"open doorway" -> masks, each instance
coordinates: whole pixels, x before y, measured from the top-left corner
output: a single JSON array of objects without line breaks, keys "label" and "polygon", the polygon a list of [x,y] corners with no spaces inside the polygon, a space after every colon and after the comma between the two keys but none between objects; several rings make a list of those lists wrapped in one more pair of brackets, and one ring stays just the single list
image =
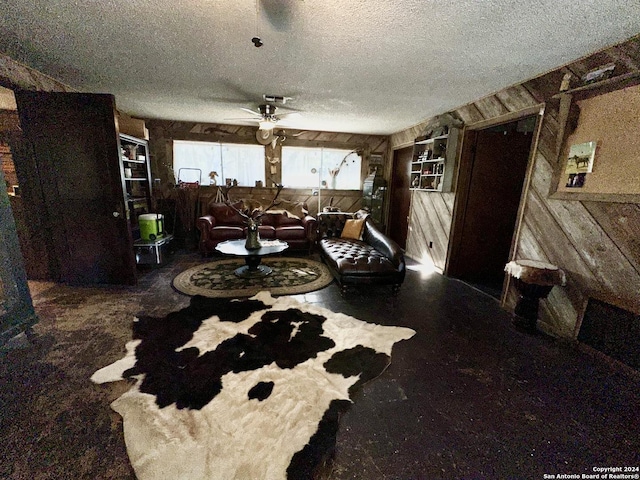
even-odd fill
[{"label": "open doorway", "polygon": [[466,130],[463,142],[458,189],[452,234],[451,251],[446,271],[447,275],[464,281],[496,298],[500,297],[504,279],[504,266],[508,261],[536,126],[537,115],[532,115],[511,122],[475,130]]}]

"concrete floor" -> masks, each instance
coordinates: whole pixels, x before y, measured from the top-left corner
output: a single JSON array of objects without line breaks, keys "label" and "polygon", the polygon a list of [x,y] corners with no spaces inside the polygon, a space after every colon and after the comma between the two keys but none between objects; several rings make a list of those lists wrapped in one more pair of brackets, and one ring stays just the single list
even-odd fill
[{"label": "concrete floor", "polygon": [[[337,285],[295,297],[370,322],[411,327],[418,332],[412,339],[395,344],[390,367],[356,395],[352,408],[342,417],[334,459],[324,477],[331,479],[543,479],[545,474],[592,474],[595,467],[640,466],[640,375],[575,344],[518,331],[511,325],[511,315],[500,308],[496,299],[458,281],[435,274],[423,274],[411,267],[398,297],[391,297],[389,287],[360,288],[342,296]],[[82,443],[68,438],[69,427],[35,427],[14,420],[22,408],[29,415],[48,415],[39,409],[52,383],[43,372],[31,373],[34,364],[64,363],[65,374],[54,380],[62,395],[72,395],[72,387],[80,385],[87,396],[97,388],[85,381],[98,368],[120,357],[133,314],[163,315],[187,305],[188,298],[172,290],[170,283],[175,274],[202,261],[196,253],[178,254],[169,265],[144,272],[137,287],[83,289],[34,283],[34,301],[42,322],[35,327],[36,336],[49,339],[31,350],[14,352],[0,356],[0,380],[7,382],[0,388],[0,406],[14,405],[2,414],[0,441],[5,466],[0,468],[0,478],[133,478],[123,450],[120,421],[106,410],[118,392],[102,391],[88,412],[78,412],[95,431],[87,438],[103,447],[97,460],[83,450],[74,458],[73,449],[82,450]],[[70,333],[88,328],[70,323],[81,296],[98,329],[110,321],[107,345],[92,336]],[[51,422],[73,422],[74,411],[65,416],[58,412]],[[74,466],[80,456],[95,463],[83,469]],[[82,365],[70,373],[69,364]],[[100,422],[110,421],[111,431]],[[52,361],[51,351],[60,352]],[[69,477],[62,472],[78,472]],[[49,456],[48,464],[39,457]]]}]

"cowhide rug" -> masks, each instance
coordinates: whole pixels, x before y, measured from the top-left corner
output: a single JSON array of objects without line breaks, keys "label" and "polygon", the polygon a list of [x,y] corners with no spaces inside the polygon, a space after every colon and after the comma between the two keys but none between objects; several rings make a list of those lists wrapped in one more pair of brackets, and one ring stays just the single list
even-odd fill
[{"label": "cowhide rug", "polygon": [[130,460],[139,479],[243,479],[311,478],[316,467],[333,451],[339,416],[351,403],[350,396],[359,385],[381,374],[389,364],[392,345],[416,334],[412,329],[372,324],[310,304],[302,304],[289,297],[272,298],[268,292],[261,292],[248,300],[213,299],[195,296],[189,307],[161,319],[142,317],[133,321],[134,341],[127,343],[127,356],[93,374],[92,381],[102,383],[133,377],[136,385],[110,405],[123,417],[124,436]]}]

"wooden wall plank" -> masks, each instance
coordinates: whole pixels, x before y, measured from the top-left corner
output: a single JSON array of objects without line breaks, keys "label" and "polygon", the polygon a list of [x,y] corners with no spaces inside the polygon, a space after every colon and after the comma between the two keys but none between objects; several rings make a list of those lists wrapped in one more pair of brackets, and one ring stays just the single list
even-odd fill
[{"label": "wooden wall plank", "polygon": [[540,156],[542,161],[549,163],[550,165],[554,165],[558,163],[557,150],[557,128],[556,130],[557,123],[552,120],[548,120],[546,114],[543,119],[537,147],[536,158]]},{"label": "wooden wall plank", "polygon": [[617,67],[618,65],[623,66],[626,72],[637,70],[638,66],[636,61],[630,56],[626,53],[624,49],[615,47],[605,52],[609,58],[610,62],[615,63]]},{"label": "wooden wall plank", "polygon": [[539,323],[539,328],[551,335],[567,338],[572,338],[575,334],[575,323],[572,319],[578,318],[581,313],[581,307],[577,309],[573,307],[572,301],[569,301],[567,289],[560,287],[554,287],[549,294],[548,297],[540,302]]},{"label": "wooden wall plank", "polygon": [[454,206],[455,202],[455,193],[451,192],[453,193],[445,193],[441,194],[441,197],[446,205],[449,212],[449,215],[453,215]]},{"label": "wooden wall plank", "polygon": [[[596,280],[595,274],[576,249],[572,243],[572,239],[567,236],[562,225],[558,224],[545,203],[538,195],[531,195],[527,204],[528,216],[525,222],[526,230],[522,229],[520,244],[528,244],[529,256],[523,256],[527,253],[520,247],[518,253],[520,258],[529,258],[548,262],[556,265],[563,269],[572,280],[580,283],[583,288]],[[528,237],[524,232],[528,232],[532,236]],[[530,257],[533,253],[536,257]]]},{"label": "wooden wall plank", "polygon": [[640,205],[636,204],[597,202],[583,202],[584,206],[603,230],[611,239],[631,264],[636,271],[640,273]]},{"label": "wooden wall plank", "polygon": [[410,225],[412,242],[407,244],[407,255],[419,261],[426,256],[431,258],[435,267],[442,271],[445,266],[448,245],[448,241],[452,218],[450,204],[449,195],[432,192],[425,192],[413,191],[412,198]]},{"label": "wooden wall plank", "polygon": [[586,209],[580,202],[565,202],[561,204],[552,201],[547,204],[551,207],[551,212],[557,222],[562,225],[572,244],[581,257],[583,261],[594,273],[599,284],[599,290],[607,293],[612,297],[619,296],[630,300],[637,305],[635,310],[640,311],[640,298],[638,298],[638,285],[640,285],[640,277],[620,251]]},{"label": "wooden wall plank", "polygon": [[457,109],[456,112],[460,117],[465,124],[472,124],[486,119],[475,104],[468,104]]},{"label": "wooden wall plank", "polygon": [[536,105],[539,103],[523,85],[517,85],[516,86],[510,87],[502,91],[496,93],[496,97],[500,100],[501,104],[505,106],[510,112],[514,112],[528,108]]},{"label": "wooden wall plank", "polygon": [[411,127],[400,132],[395,133],[390,136],[389,143],[392,148],[396,148],[408,146],[413,144],[415,139],[416,138],[423,134],[428,125],[427,120]]},{"label": "wooden wall plank", "polygon": [[562,69],[559,69],[528,81],[523,84],[523,85],[538,102],[546,102],[558,92],[563,78],[566,72]]},{"label": "wooden wall plank", "polygon": [[621,51],[622,52],[633,61],[636,70],[640,64],[640,42],[629,41],[618,45],[615,47],[617,51]]},{"label": "wooden wall plank", "polygon": [[502,103],[497,96],[493,95],[474,101],[476,107],[480,112],[485,119],[497,117],[509,113],[509,111]]}]

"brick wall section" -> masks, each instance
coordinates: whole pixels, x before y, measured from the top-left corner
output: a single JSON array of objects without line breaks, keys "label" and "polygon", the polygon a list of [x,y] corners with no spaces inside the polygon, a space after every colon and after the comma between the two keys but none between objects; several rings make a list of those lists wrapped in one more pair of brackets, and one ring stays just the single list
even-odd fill
[{"label": "brick wall section", "polygon": [[0,144],[0,159],[5,180],[7,183],[8,191],[12,191],[10,187],[12,185],[17,185],[18,183],[15,168],[12,157],[10,148],[4,144]]}]

